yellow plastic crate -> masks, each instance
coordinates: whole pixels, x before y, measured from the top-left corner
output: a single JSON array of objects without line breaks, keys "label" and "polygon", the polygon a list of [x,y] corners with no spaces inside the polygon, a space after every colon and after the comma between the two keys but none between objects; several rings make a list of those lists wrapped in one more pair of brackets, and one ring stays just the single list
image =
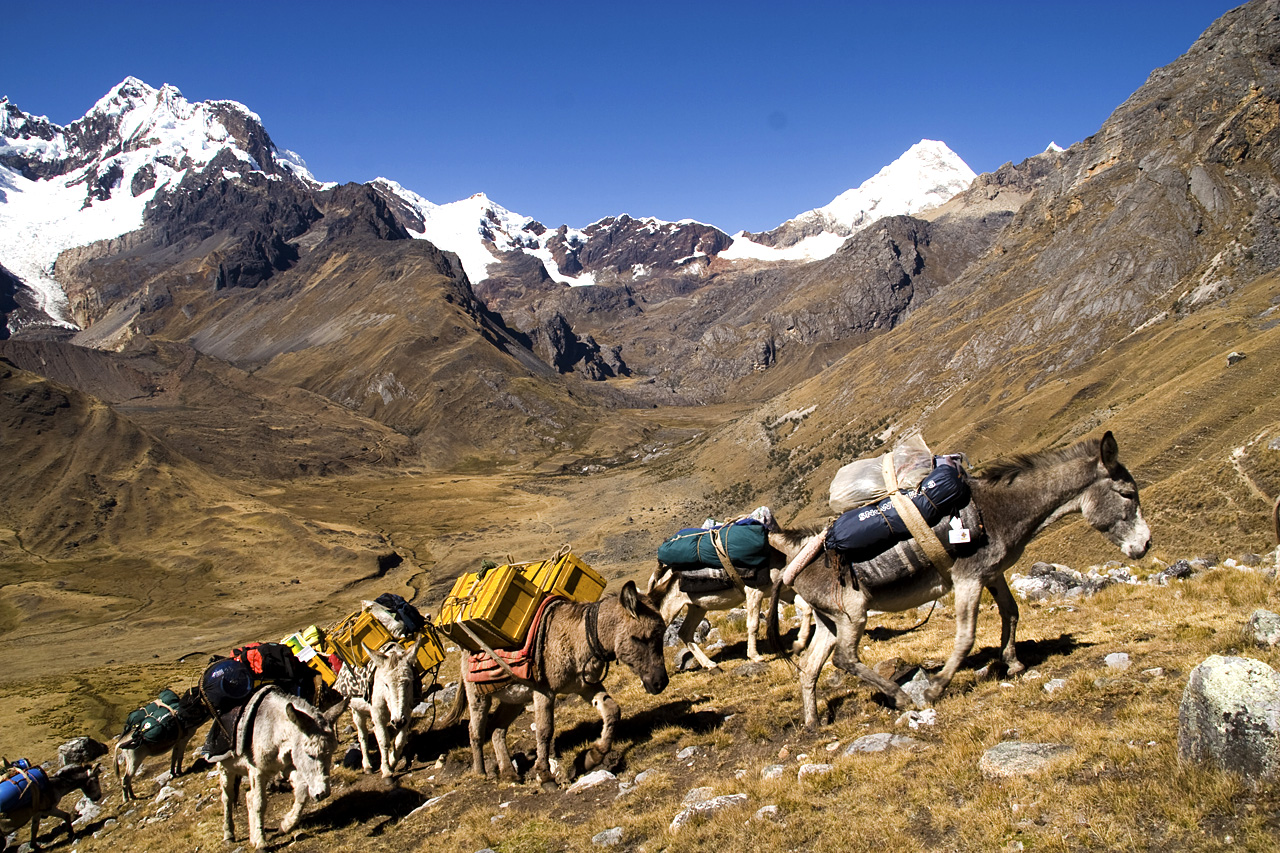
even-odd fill
[{"label": "yellow plastic crate", "polygon": [[[373,614],[363,610],[352,614],[329,631],[329,640],[340,657],[349,664],[362,667],[369,662],[369,650],[376,650],[392,640],[407,650],[417,641],[418,636],[405,637],[397,640]],[[418,635],[423,638],[416,657],[416,663],[421,672],[428,672],[444,660],[444,650],[431,631],[425,630]]]},{"label": "yellow plastic crate", "polygon": [[588,603],[598,600],[606,585],[606,580],[574,554],[568,553],[556,558],[517,565],[520,572],[538,588],[548,594],[563,596],[577,602]]},{"label": "yellow plastic crate", "polygon": [[492,648],[508,648],[519,645],[524,639],[538,605],[545,596],[539,592],[538,587],[512,565],[503,565],[477,573],[467,573],[458,578],[449,594],[443,601],[437,626],[453,640],[471,651],[480,651],[480,647],[460,626],[466,626]]}]

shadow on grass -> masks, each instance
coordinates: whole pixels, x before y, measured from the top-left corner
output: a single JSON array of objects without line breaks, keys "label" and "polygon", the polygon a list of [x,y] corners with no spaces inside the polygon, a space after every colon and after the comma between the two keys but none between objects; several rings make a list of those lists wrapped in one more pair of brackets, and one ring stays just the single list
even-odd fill
[{"label": "shadow on grass", "polygon": [[376,788],[361,787],[349,790],[327,800],[305,822],[310,823],[313,831],[317,831],[321,828],[344,828],[356,825],[371,825],[379,818],[388,818],[370,831],[371,835],[379,834],[382,826],[396,821],[404,817],[429,799],[424,795],[409,788],[387,786]]}]

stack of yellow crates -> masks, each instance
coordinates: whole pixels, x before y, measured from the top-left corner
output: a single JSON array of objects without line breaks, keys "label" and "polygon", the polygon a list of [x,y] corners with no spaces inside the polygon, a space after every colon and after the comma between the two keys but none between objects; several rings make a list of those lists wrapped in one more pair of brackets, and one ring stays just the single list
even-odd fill
[{"label": "stack of yellow crates", "polygon": [[425,630],[418,635],[396,639],[386,627],[370,612],[362,609],[350,615],[329,630],[328,638],[339,656],[349,665],[364,666],[369,662],[369,650],[377,650],[387,643],[394,641],[406,649],[410,649],[419,637],[423,638],[415,661],[420,671],[427,672],[443,661],[445,654],[433,631]]},{"label": "stack of yellow crates", "polygon": [[456,642],[474,652],[481,649],[463,626],[492,648],[512,648],[522,644],[538,607],[548,595],[558,595],[580,602],[597,601],[607,582],[588,565],[569,551],[547,560],[503,565],[459,577],[443,603],[437,623],[440,629]]}]

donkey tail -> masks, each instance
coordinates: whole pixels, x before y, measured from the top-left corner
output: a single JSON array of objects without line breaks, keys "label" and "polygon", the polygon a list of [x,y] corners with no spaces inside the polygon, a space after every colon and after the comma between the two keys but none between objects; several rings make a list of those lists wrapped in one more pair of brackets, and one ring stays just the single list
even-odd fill
[{"label": "donkey tail", "polygon": [[464,652],[459,681],[453,703],[445,715],[434,722],[431,727],[432,732],[456,725],[462,718],[466,703],[465,669],[466,664]]},{"label": "donkey tail", "polygon": [[771,591],[768,614],[766,625],[766,637],[773,648],[776,657],[783,659],[790,665],[794,667],[790,652],[781,640],[779,625],[780,595],[784,582],[780,577],[774,584]]}]

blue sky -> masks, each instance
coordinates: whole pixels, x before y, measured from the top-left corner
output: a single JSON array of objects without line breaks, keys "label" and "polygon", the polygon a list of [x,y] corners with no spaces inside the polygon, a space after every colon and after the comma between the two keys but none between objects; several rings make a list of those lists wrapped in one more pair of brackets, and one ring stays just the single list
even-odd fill
[{"label": "blue sky", "polygon": [[859,184],[922,138],[942,139],[978,173],[1038,153],[1052,140],[1065,147],[1088,136],[1157,68],[1173,61],[1232,3],[1211,0],[1143,2],[775,2],[517,3],[501,2],[231,2],[7,4],[0,13],[7,35],[0,59],[0,92],[25,111],[68,125],[125,76],[178,87],[189,100],[232,99],[258,112],[277,145],[299,152],[318,179],[344,182],[389,177],[439,204],[482,192],[510,210],[556,225],[584,226],[609,214],[697,219],[728,231],[768,229]]}]

